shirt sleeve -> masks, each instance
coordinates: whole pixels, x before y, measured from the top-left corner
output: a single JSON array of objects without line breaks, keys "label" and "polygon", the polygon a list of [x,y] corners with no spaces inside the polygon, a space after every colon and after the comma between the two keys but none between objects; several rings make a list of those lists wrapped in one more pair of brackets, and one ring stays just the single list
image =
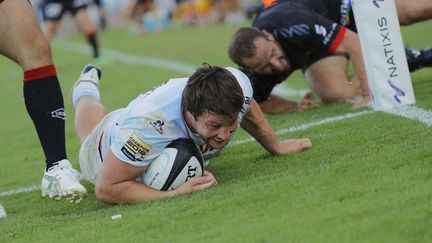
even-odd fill
[{"label": "shirt sleeve", "polygon": [[170,142],[170,141],[161,136],[149,123],[144,117],[131,117],[124,122],[120,128],[118,134],[112,141],[111,149],[114,155],[119,159],[133,166],[140,167],[146,166],[156,157],[157,157]]}]

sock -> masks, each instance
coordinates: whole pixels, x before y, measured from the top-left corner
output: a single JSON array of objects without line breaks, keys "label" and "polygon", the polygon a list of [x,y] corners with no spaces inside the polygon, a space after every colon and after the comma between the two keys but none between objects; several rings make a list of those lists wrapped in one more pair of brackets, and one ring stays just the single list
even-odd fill
[{"label": "sock", "polygon": [[85,96],[93,96],[99,103],[100,101],[100,94],[97,86],[93,83],[88,81],[89,82],[79,82],[74,88],[72,92],[72,102],[74,107],[76,107],[77,104],[80,97]]},{"label": "sock", "polygon": [[91,33],[86,33],[86,36],[87,40],[91,46],[93,50],[93,56],[94,58],[98,58],[99,56],[99,47],[97,41],[97,37],[96,32],[89,32]]},{"label": "sock", "polygon": [[28,113],[33,121],[35,127],[46,159],[46,164],[47,170],[52,167],[54,163],[67,158],[65,144],[65,113],[62,93],[58,78],[57,77],[55,66],[51,64],[46,66],[36,68],[24,71],[24,82],[23,89],[26,108]]}]

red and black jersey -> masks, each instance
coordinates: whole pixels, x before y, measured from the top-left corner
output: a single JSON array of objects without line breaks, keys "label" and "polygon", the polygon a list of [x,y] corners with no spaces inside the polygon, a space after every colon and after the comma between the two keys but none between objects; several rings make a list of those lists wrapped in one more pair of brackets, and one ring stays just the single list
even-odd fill
[{"label": "red and black jersey", "polygon": [[291,64],[294,69],[306,68],[316,61],[316,56],[321,56],[322,52],[334,52],[342,36],[346,28],[320,15],[302,8],[301,5],[294,2],[288,2],[275,5],[261,12],[254,21],[252,25],[257,28],[269,32],[281,45]]},{"label": "red and black jersey", "polygon": [[[331,55],[339,45],[347,28],[355,30],[355,24],[350,18],[352,14],[350,0],[279,0],[277,3],[263,9],[257,16],[252,25],[261,30],[265,30],[273,35],[273,36],[281,45],[291,64],[294,69],[305,69],[318,60]],[[283,81],[286,77],[259,74],[248,71],[246,72],[254,87],[254,98],[259,102],[264,100],[270,95],[271,91],[275,85]]]}]

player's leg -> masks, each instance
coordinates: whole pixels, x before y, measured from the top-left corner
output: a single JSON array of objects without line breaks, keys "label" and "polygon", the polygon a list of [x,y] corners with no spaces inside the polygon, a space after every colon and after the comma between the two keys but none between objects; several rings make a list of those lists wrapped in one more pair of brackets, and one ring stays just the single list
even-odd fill
[{"label": "player's leg", "polygon": [[27,110],[34,124],[46,158],[46,168],[42,182],[42,195],[57,198],[65,197],[72,201],[78,202],[86,193],[86,189],[80,184],[75,171],[67,159],[65,145],[65,114],[62,94],[55,67],[51,59],[51,51],[49,43],[39,27],[37,19],[31,6],[27,0],[4,0],[0,5],[0,52],[20,65],[24,73],[24,97]]},{"label": "player's leg", "polygon": [[44,22],[45,26],[45,34],[49,41],[51,41],[55,38],[60,26],[61,21],[60,20],[56,21],[49,20],[45,20]]},{"label": "player's leg", "polygon": [[308,67],[304,72],[305,78],[308,82],[311,88],[320,98],[325,103],[340,102],[361,95],[361,88],[359,80],[354,75],[351,79],[347,74],[348,60],[346,57],[333,55],[318,60]]},{"label": "player's leg", "polygon": [[58,32],[58,31],[60,27],[61,19],[64,12],[64,5],[62,2],[50,0],[45,0],[43,3],[42,9],[44,18],[45,32],[45,34],[49,41],[53,40]]},{"label": "player's leg", "polygon": [[102,1],[103,0],[93,0],[94,4],[97,8],[99,20],[100,29],[103,31],[105,31],[107,27],[107,15],[104,8]]},{"label": "player's leg", "polygon": [[81,145],[97,124],[104,118],[107,113],[104,106],[100,102],[100,94],[98,89],[101,73],[100,69],[92,65],[86,65],[83,69],[72,91],[72,101],[75,108],[75,129],[80,140]]},{"label": "player's leg", "polygon": [[409,25],[418,22],[426,20],[432,18],[432,0],[395,0],[395,2],[398,14],[400,25]]},{"label": "player's leg", "polygon": [[87,5],[84,6],[81,6],[78,8],[74,10],[75,18],[79,26],[84,33],[85,36],[88,42],[91,46],[93,51],[93,57],[98,59],[99,55],[99,44],[97,38],[97,29],[90,19],[87,9]]}]

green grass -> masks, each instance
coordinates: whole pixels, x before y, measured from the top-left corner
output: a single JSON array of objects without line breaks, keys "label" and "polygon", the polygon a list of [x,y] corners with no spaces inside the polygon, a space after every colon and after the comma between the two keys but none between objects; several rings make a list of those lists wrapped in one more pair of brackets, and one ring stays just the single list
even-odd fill
[{"label": "green grass", "polygon": [[[209,168],[219,181],[219,187],[199,193],[156,202],[133,205],[112,206],[96,202],[93,187],[87,182],[88,196],[79,204],[43,199],[38,191],[0,197],[0,201],[6,209],[8,217],[0,220],[0,242],[205,242],[432,242],[432,129],[422,123],[379,112],[323,125],[279,136],[284,139],[309,136],[315,147],[302,153],[283,156],[271,156],[255,142],[228,147],[222,155],[212,161]],[[2,104],[0,126],[0,153],[1,159],[0,180],[0,192],[40,183],[44,164],[44,158],[32,124],[26,113],[22,98],[21,71],[17,65],[4,58],[0,58],[0,100]],[[113,30],[100,36],[102,47],[127,53],[172,60],[197,67],[204,61],[221,65],[233,65],[227,57],[226,50],[230,35],[239,27],[230,25],[201,28],[176,28],[169,31],[144,37],[131,35],[124,29]],[[104,67],[101,90],[103,103],[111,110],[124,106],[139,93],[171,77],[182,77],[183,73],[139,65],[127,65],[115,61],[112,65]],[[55,48],[54,56],[63,90],[68,117],[66,132],[68,155],[74,165],[78,166],[78,141],[73,129],[73,111],[69,97],[69,90],[84,64],[91,61],[90,56]],[[349,103],[322,106],[317,110],[267,117],[273,128],[277,130],[351,112]],[[432,73],[430,68],[412,74],[418,107],[432,111]],[[404,41],[415,47],[431,46],[432,39],[432,21],[403,28]],[[306,85],[299,72],[288,82],[295,87],[305,89]],[[82,36],[69,36],[68,41],[83,43]],[[237,140],[249,138],[243,130],[236,135]],[[111,220],[111,215],[122,214],[121,220]]]}]

